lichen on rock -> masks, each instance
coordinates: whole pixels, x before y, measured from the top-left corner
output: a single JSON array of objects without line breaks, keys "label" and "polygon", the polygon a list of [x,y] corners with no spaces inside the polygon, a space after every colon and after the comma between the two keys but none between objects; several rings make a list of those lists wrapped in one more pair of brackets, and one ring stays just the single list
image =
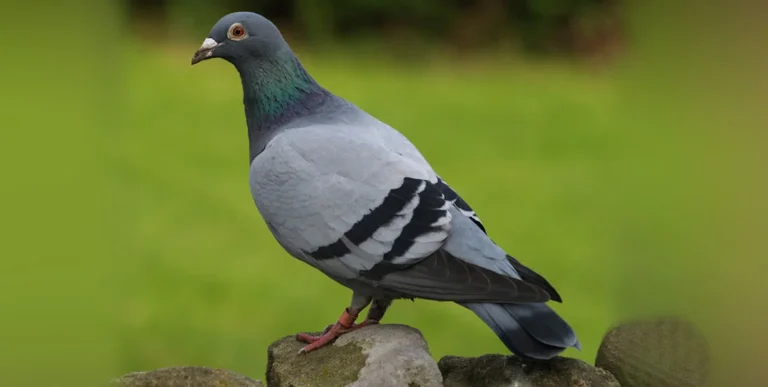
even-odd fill
[{"label": "lichen on rock", "polygon": [[267,382],[269,386],[297,387],[302,386],[322,386],[331,385],[344,386],[357,380],[359,371],[364,367],[366,360],[363,348],[354,343],[348,343],[344,345],[331,344],[319,350],[305,354],[299,354],[299,350],[305,345],[297,340],[294,336],[287,336],[271,344],[268,349]]},{"label": "lichen on rock", "polygon": [[298,354],[304,344],[297,341],[294,336],[285,337],[272,344],[268,350],[267,381],[269,387],[299,387],[310,386],[357,387],[370,386],[393,387],[442,387],[442,378],[436,363],[430,354],[426,342],[418,330],[402,325],[388,324],[371,326],[345,334],[330,345],[309,353]]},{"label": "lichen on rock", "polygon": [[438,364],[443,375],[445,387],[505,387],[509,386],[524,387],[621,387],[613,375],[606,371],[576,359],[562,357],[558,357],[548,360],[527,360],[518,357],[492,354],[473,358],[450,356],[443,357]]},{"label": "lichen on rock", "polygon": [[113,381],[111,386],[116,387],[210,387],[214,386],[221,387],[263,387],[263,383],[227,370],[203,367],[187,366],[163,368],[151,371],[143,372],[135,372],[127,374]]}]

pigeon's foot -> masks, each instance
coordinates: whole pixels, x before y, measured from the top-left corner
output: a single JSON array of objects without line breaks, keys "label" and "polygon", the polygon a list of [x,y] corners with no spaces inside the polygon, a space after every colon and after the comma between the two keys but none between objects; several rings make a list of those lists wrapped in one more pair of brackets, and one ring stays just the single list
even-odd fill
[{"label": "pigeon's foot", "polygon": [[[307,343],[313,343],[319,340],[333,329],[336,324],[331,324],[326,327],[321,333],[320,335],[316,336],[305,333],[301,333],[297,334],[297,340]],[[365,327],[365,326],[377,324],[380,322],[376,320],[369,319],[359,324],[353,324],[351,327],[347,328],[342,327],[338,329],[339,333],[341,334],[345,333]]]},{"label": "pigeon's foot", "polygon": [[369,325],[378,324],[377,320],[368,319],[362,323],[356,325],[354,322],[357,317],[357,314],[351,314],[348,308],[345,311],[336,323],[325,328],[321,334],[316,336],[305,333],[301,333],[297,334],[297,339],[308,344],[300,350],[300,353],[306,353],[322,347],[330,343],[341,335],[364,327]]}]

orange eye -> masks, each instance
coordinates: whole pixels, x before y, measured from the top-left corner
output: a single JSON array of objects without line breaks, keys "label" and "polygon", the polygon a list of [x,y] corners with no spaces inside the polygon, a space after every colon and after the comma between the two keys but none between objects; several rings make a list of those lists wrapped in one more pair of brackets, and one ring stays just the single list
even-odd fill
[{"label": "orange eye", "polygon": [[245,29],[241,24],[237,23],[231,26],[228,34],[230,39],[236,40],[240,40],[246,37],[247,34]]}]

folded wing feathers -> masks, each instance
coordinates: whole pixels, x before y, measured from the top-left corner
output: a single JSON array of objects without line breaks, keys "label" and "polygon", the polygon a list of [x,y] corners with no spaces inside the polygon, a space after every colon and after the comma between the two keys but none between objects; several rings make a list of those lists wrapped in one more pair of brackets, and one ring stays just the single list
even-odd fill
[{"label": "folded wing feathers", "polygon": [[376,265],[360,272],[361,276],[368,279],[377,280],[389,273],[409,266],[437,251],[443,244],[448,236],[451,226],[451,216],[448,210],[449,206],[446,202],[442,193],[431,183],[421,179],[421,189],[414,194],[415,207],[411,208],[407,218],[407,222],[397,221],[384,224],[381,228],[392,228],[392,223],[397,223],[399,232],[392,243],[390,249],[384,254]]},{"label": "folded wing feathers", "polygon": [[441,250],[451,230],[452,218],[449,209],[454,206],[485,232],[482,224],[471,208],[449,187],[438,177],[434,183],[422,179],[404,178],[400,186],[389,191],[379,205],[369,210],[336,241],[306,254],[329,265],[334,260],[351,270],[355,270],[362,279],[381,281],[381,285],[413,296],[438,300],[456,299],[477,301],[486,300],[491,301],[540,302],[548,300],[554,292],[548,287],[540,288],[541,280],[533,284],[488,271],[470,264]]},{"label": "folded wing feathers", "polygon": [[[507,255],[507,259],[526,282],[529,282],[545,290],[550,296],[553,301],[562,302],[562,299],[554,287],[543,277],[534,271],[527,267],[511,256]],[[437,186],[445,196],[447,201],[451,203],[464,215],[468,217],[485,233],[487,233],[479,218],[471,207],[449,186],[441,179],[438,176]]]},{"label": "folded wing feathers", "polygon": [[450,204],[446,202],[442,193],[429,181],[412,178],[404,178],[402,184],[397,188],[390,190],[378,206],[371,209],[349,228],[337,241],[307,253],[316,260],[340,259],[349,265],[354,265],[356,260],[358,269],[364,272],[371,270],[377,272],[386,267],[388,272],[402,266],[406,266],[431,254],[442,246],[449,233],[451,224],[451,216],[448,211]]},{"label": "folded wing feathers", "polygon": [[455,205],[458,210],[464,215],[470,218],[482,231],[487,233],[480,219],[472,208],[451,188],[443,180],[438,177],[436,187],[444,194],[446,199],[451,205]]},{"label": "folded wing feathers", "polygon": [[435,253],[404,270],[395,270],[381,280],[381,285],[410,296],[440,301],[475,302],[545,302],[549,300],[549,294],[542,289],[530,283],[482,268],[455,257],[443,250],[439,250]]},{"label": "folded wing feathers", "polygon": [[[403,222],[407,223],[409,219],[397,219],[401,217],[410,217],[413,208],[418,205],[418,194],[423,188],[424,182],[414,179],[405,179],[401,186],[390,191],[378,206],[370,210],[347,231],[343,235],[350,243],[359,246],[371,238],[377,236],[386,242],[397,233],[397,228],[393,228],[388,232],[386,227],[396,220],[393,224],[398,225]],[[322,246],[307,254],[318,260],[324,260],[342,257],[350,253],[349,249],[340,238],[329,245]],[[383,229],[378,235],[376,233]]]}]

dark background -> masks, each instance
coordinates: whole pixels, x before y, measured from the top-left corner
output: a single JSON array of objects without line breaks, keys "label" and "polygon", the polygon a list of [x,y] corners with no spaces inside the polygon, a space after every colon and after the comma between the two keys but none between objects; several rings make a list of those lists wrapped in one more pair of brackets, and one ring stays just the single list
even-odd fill
[{"label": "dark background", "polygon": [[199,30],[209,29],[211,16],[242,10],[258,12],[267,15],[285,31],[301,39],[315,43],[327,41],[371,39],[397,41],[406,38],[449,45],[459,50],[473,50],[493,48],[502,41],[530,53],[554,53],[566,55],[590,55],[613,49],[621,42],[624,20],[621,0],[420,0],[332,0],[326,1],[304,0],[267,0],[261,1],[233,0],[209,1],[130,0],[127,4],[132,22],[140,24],[182,25]]}]

